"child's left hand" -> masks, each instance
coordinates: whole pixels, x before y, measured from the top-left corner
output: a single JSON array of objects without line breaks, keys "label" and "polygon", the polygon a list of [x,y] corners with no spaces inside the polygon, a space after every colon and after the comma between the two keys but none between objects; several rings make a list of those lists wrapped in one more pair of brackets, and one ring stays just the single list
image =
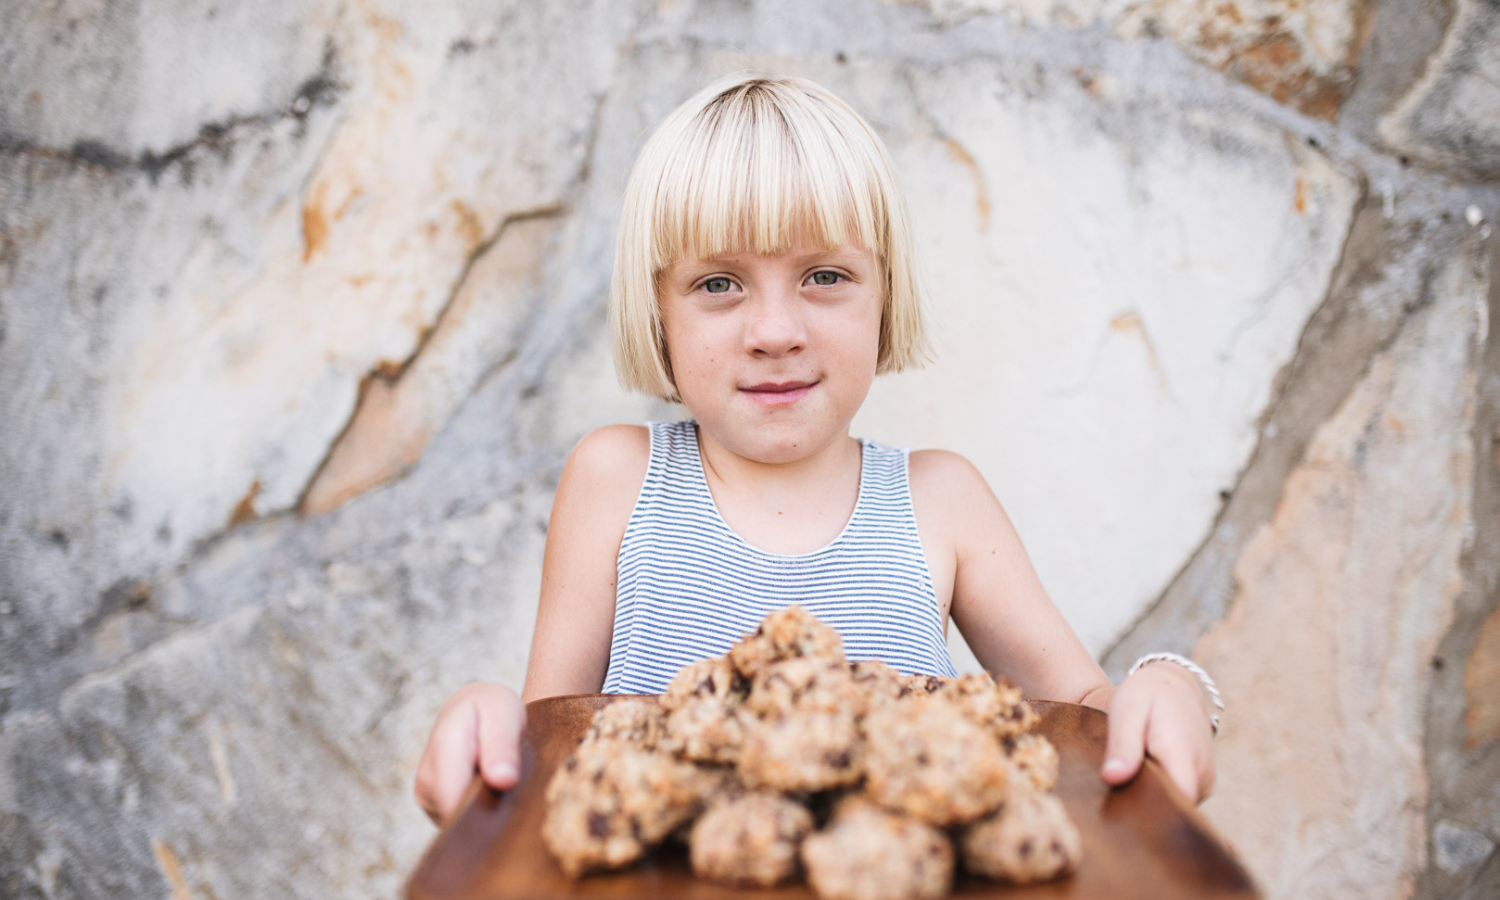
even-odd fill
[{"label": "child's left hand", "polygon": [[1140,770],[1146,753],[1159,762],[1173,782],[1196,804],[1206,798],[1213,788],[1215,775],[1209,698],[1193,674],[1181,666],[1168,662],[1157,662],[1143,666],[1116,688],[1108,705],[1109,730],[1106,756],[1100,774],[1106,783],[1117,786],[1132,780]]}]

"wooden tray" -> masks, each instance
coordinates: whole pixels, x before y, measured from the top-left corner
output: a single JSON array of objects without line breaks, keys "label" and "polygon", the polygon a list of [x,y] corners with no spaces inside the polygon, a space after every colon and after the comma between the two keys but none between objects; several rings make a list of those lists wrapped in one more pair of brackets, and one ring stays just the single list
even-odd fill
[{"label": "wooden tray", "polygon": [[[1129,786],[1111,791],[1096,775],[1106,746],[1106,716],[1095,709],[1069,704],[1029,701],[1040,715],[1038,730],[1058,747],[1061,764],[1057,792],[1081,832],[1085,859],[1075,876],[1045,885],[1014,887],[959,875],[955,897],[1153,900],[1259,897],[1249,878],[1190,802],[1173,786],[1153,760]],[[684,850],[659,850],[629,870],[570,881],[561,872],[540,839],[545,787],[556,766],[580,742],[595,710],[615,699],[607,694],[548,698],[527,705],[528,725],[522,741],[522,779],[516,789],[499,796],[476,780],[461,810],[434,841],[407,884],[409,900],[540,900],[544,898],[689,898],[693,900],[745,900],[770,897],[797,900],[814,896],[805,883],[774,890],[733,889],[692,878]]]}]

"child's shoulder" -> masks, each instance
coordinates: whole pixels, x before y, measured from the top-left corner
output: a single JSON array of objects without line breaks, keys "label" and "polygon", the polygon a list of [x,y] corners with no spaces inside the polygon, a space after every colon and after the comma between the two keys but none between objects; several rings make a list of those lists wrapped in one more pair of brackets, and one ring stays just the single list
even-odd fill
[{"label": "child's shoulder", "polygon": [[975,502],[994,494],[981,473],[967,458],[955,452],[937,449],[912,450],[909,457],[909,481],[912,500],[921,522],[960,534],[973,527],[975,516],[989,504]]},{"label": "child's shoulder", "polygon": [[591,432],[578,441],[568,458],[567,469],[576,474],[609,481],[634,479],[637,487],[644,476],[650,457],[650,432],[647,426],[617,424],[601,427]]},{"label": "child's shoulder", "polygon": [[914,495],[920,493],[925,495],[962,497],[964,493],[981,486],[988,487],[981,473],[967,458],[955,452],[939,449],[912,450],[909,456],[909,477]]},{"label": "child's shoulder", "polygon": [[566,533],[581,523],[587,523],[601,535],[617,543],[645,478],[650,456],[650,437],[648,429],[642,426],[612,425],[595,430],[578,441],[569,456],[562,472],[553,506],[553,526]]}]

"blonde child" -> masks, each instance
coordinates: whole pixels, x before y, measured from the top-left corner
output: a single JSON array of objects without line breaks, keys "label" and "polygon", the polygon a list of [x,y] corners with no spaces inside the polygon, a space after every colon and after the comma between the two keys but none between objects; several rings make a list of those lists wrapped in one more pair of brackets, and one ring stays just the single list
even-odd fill
[{"label": "blonde child", "polygon": [[859,116],[825,89],[804,80],[739,76],[706,88],[670,115],[642,150],[625,193],[610,304],[617,367],[624,386],[684,404],[692,419],[663,425],[605,427],[581,439],[566,463],[555,497],[545,551],[540,603],[524,691],[479,682],[457,690],[441,710],[416,773],[417,800],[438,823],[451,815],[476,770],[496,790],[515,785],[525,701],[563,694],[660,691],[678,667],[721,652],[772,610],[798,601],[841,631],[850,658],[879,657],[905,671],[953,674],[942,637],[951,617],[987,670],[1015,679],[1029,696],[1085,704],[1110,712],[1110,732],[1101,777],[1112,785],[1130,781],[1149,752],[1189,798],[1202,799],[1213,783],[1211,682],[1187,661],[1158,654],[1114,688],[1046,595],[1006,514],[980,474],[962,456],[939,450],[905,451],[849,437],[849,425],[877,375],[921,363],[926,346],[905,206],[884,147]]}]

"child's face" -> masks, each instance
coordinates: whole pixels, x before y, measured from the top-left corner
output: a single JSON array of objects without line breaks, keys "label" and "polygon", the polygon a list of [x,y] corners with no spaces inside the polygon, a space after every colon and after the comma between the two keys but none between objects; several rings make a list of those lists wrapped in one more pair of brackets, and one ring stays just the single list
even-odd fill
[{"label": "child's face", "polygon": [[708,436],[736,454],[765,463],[789,462],[809,456],[843,436],[868,392],[876,371],[883,300],[881,271],[873,253],[848,245],[830,250],[815,246],[798,246],[775,256],[735,253],[709,259],[683,259],[664,272],[661,287],[662,315],[673,378],[683,402]]}]

